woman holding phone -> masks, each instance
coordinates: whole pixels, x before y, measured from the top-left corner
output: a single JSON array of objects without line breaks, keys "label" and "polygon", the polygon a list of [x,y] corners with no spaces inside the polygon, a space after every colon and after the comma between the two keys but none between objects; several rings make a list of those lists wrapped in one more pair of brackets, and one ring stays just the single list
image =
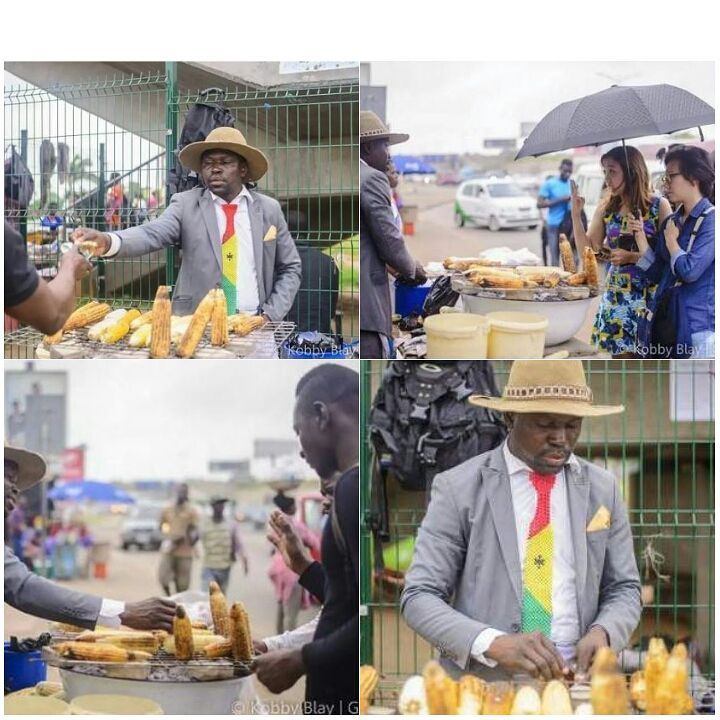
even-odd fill
[{"label": "woman holding phone", "polygon": [[671,214],[671,207],[667,200],[653,193],[645,160],[637,149],[631,146],[617,146],[601,156],[601,164],[604,172],[606,191],[597,208],[587,230],[583,228],[581,217],[585,201],[578,193],[575,183],[571,184],[572,191],[571,214],[578,253],[581,258],[587,245],[601,258],[609,261],[605,287],[593,326],[592,343],[614,357],[627,358],[636,356],[638,317],[644,310],[655,289],[635,264],[642,256],[630,224],[635,218],[641,219],[649,246],[654,247],[661,223]]}]

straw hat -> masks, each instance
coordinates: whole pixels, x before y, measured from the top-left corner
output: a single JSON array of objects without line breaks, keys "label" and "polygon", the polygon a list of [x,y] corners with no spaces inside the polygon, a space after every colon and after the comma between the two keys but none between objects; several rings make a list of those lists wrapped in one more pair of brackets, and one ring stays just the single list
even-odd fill
[{"label": "straw hat", "polygon": [[18,465],[18,475],[17,484],[18,490],[23,491],[42,480],[46,473],[47,467],[45,460],[41,455],[24,449],[12,446],[5,441],[5,451],[4,456],[6,460],[10,460]]},{"label": "straw hat", "polygon": [[471,396],[469,400],[472,404],[502,412],[527,413],[547,413],[567,415],[579,417],[598,417],[621,413],[625,410],[623,405],[613,406],[592,405],[592,391],[587,384],[581,360],[518,360],[513,363],[507,384],[501,398],[478,395]]},{"label": "straw hat", "polygon": [[201,169],[201,159],[204,152],[211,150],[225,150],[239,155],[245,159],[248,165],[249,173],[249,180],[257,181],[268,171],[268,161],[266,156],[259,150],[247,144],[245,137],[239,130],[229,127],[220,127],[212,130],[204,141],[192,143],[188,145],[180,151],[179,160],[185,167],[199,173]]},{"label": "straw hat", "polygon": [[405,133],[393,133],[389,129],[375,113],[371,111],[360,111],[360,125],[359,138],[360,142],[369,141],[379,139],[387,139],[389,144],[397,144],[405,142],[409,139],[409,135]]}]

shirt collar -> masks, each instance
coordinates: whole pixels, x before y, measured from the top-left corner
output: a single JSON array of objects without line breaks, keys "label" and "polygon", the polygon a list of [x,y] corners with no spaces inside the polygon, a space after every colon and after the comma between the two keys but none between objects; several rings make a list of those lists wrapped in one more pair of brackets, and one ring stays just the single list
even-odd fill
[{"label": "shirt collar", "polygon": [[[507,438],[503,444],[503,453],[508,472],[511,477],[515,474],[520,472],[527,473],[533,472],[531,468],[523,461],[515,456],[509,449]],[[579,471],[581,469],[578,458],[572,452],[566,464]]]},{"label": "shirt collar", "polygon": [[[697,219],[706,208],[711,205],[710,201],[704,196],[691,210],[688,214],[688,217],[692,217]],[[680,209],[678,209],[678,214],[680,213]]]},{"label": "shirt collar", "polygon": [[227,203],[221,198],[215,194],[211,190],[210,193],[213,201],[221,205],[230,204],[239,204],[239,199],[242,197],[246,197],[249,204],[253,202],[253,198],[247,187],[243,186],[242,191],[233,199],[231,203]]}]

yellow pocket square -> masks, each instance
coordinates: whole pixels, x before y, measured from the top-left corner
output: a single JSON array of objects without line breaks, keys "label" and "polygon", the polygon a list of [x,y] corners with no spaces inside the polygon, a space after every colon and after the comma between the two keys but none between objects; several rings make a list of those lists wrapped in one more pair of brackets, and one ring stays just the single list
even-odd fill
[{"label": "yellow pocket square", "polygon": [[587,527],[585,532],[589,533],[607,529],[611,527],[611,516],[609,511],[603,504],[597,511]]},{"label": "yellow pocket square", "polygon": [[271,225],[267,231],[263,239],[264,242],[275,240],[277,237],[277,229],[275,225]]}]

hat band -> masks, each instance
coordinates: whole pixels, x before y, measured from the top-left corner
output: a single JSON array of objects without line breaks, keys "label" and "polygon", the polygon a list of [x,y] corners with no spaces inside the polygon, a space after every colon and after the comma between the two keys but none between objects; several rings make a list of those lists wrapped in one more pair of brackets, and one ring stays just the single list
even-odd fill
[{"label": "hat band", "polygon": [[388,135],[392,133],[387,129],[376,129],[372,130],[362,131],[360,134],[361,137],[366,137],[376,135]]},{"label": "hat band", "polygon": [[543,385],[541,386],[506,386],[502,396],[506,399],[521,399],[525,400],[544,399],[579,400],[591,403],[593,399],[592,391],[588,386],[565,385]]}]

